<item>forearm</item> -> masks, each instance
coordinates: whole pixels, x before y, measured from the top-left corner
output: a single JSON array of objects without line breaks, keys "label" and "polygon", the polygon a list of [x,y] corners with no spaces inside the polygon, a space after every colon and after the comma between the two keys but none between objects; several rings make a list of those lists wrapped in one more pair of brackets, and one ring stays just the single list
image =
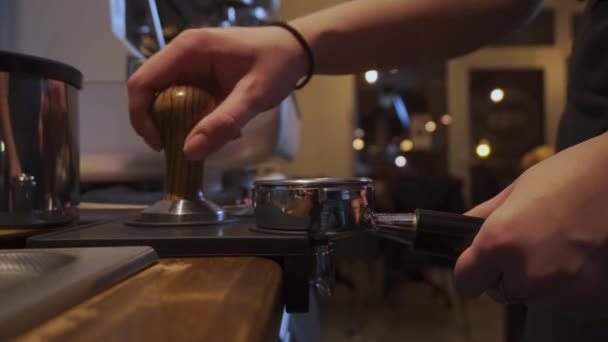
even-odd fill
[{"label": "forearm", "polygon": [[315,56],[317,74],[337,74],[358,72],[370,68],[386,69],[416,63],[442,60],[469,52],[519,27],[528,20],[542,1],[537,0],[362,0],[355,0],[336,6],[294,20],[290,23],[301,32],[310,44]]}]

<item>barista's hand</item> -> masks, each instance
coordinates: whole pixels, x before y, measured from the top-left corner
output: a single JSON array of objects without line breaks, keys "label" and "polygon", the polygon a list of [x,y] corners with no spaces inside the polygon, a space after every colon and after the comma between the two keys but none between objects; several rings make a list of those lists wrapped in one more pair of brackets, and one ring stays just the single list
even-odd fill
[{"label": "barista's hand", "polygon": [[502,277],[504,292],[511,298],[523,300],[528,303],[584,311],[606,304],[605,286],[608,280],[608,179],[605,174],[608,167],[608,133],[563,151],[530,168],[503,192],[469,212],[471,216],[487,217],[487,221],[470,247],[461,255],[456,264],[454,278],[456,287],[464,296],[477,297],[485,291],[496,287]]},{"label": "barista's hand", "polygon": [[150,146],[157,150],[162,148],[158,134],[149,114],[154,95],[174,84],[187,84],[201,87],[221,99],[222,103],[211,113],[200,121],[185,140],[184,150],[187,156],[194,159],[201,158],[218,149],[224,144],[240,135],[241,128],[256,114],[274,107],[292,91],[296,83],[306,72],[306,59],[299,44],[290,33],[280,27],[258,27],[254,28],[210,28],[186,30],[170,42],[167,46],[145,62],[129,80],[129,107],[131,124]]}]

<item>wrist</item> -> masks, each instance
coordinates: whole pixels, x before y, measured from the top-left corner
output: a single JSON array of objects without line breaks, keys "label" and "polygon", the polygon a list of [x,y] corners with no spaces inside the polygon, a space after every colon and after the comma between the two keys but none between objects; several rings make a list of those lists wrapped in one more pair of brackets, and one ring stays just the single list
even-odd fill
[{"label": "wrist", "polygon": [[[299,32],[302,37],[306,42],[310,50],[314,57],[315,63],[315,71],[317,71],[319,67],[319,58],[318,54],[317,47],[319,41],[320,33],[318,28],[311,27],[311,26],[307,21],[307,16],[295,19],[288,22],[289,25]],[[305,54],[303,58],[306,58]]]},{"label": "wrist", "polygon": [[[287,50],[293,52],[287,56],[291,56],[292,63],[288,63],[289,66],[293,64],[295,74],[297,75],[299,80],[296,84],[295,89],[301,89],[307,84],[313,75],[315,70],[315,58],[312,50],[309,44],[303,35],[298,30],[288,23],[280,22],[275,22],[268,24],[271,26],[275,26],[280,28],[290,35],[292,44],[290,50]],[[300,48],[294,50],[293,45],[294,40]]]}]

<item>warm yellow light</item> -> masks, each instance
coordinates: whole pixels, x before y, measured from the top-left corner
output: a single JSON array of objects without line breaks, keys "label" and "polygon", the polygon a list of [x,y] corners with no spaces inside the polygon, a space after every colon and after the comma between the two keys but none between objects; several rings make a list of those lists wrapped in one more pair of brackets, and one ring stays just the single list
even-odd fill
[{"label": "warm yellow light", "polygon": [[401,151],[406,152],[413,150],[414,144],[412,140],[408,139],[405,139],[401,141],[400,146]]},{"label": "warm yellow light", "polygon": [[440,121],[443,125],[450,125],[452,123],[452,119],[451,115],[447,114],[445,114],[441,116]]},{"label": "warm yellow light", "polygon": [[436,129],[436,123],[433,121],[429,121],[425,123],[425,130],[430,133],[434,132]]},{"label": "warm yellow light", "polygon": [[358,151],[362,150],[365,146],[365,143],[363,139],[357,138],[358,139],[354,139],[352,144],[353,148],[354,149]]},{"label": "warm yellow light", "polygon": [[397,156],[394,161],[396,166],[401,168],[406,166],[407,162],[407,159],[403,156]]},{"label": "warm yellow light", "polygon": [[370,70],[365,73],[365,78],[366,82],[370,84],[374,84],[378,79],[378,72],[375,70]]},{"label": "warm yellow light", "polygon": [[491,98],[492,102],[497,103],[501,102],[504,98],[504,94],[505,95],[503,90],[499,88],[496,88],[492,90],[490,94],[490,100]]},{"label": "warm yellow light", "polygon": [[479,143],[476,148],[476,154],[481,158],[487,158],[491,153],[491,148],[488,141],[483,141]]}]

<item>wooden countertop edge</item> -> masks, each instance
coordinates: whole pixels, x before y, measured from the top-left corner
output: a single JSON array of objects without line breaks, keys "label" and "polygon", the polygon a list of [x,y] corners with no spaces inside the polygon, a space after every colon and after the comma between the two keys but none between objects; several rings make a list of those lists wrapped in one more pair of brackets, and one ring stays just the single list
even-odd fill
[{"label": "wooden countertop edge", "polygon": [[283,308],[282,293],[282,269],[274,260],[254,257],[210,257],[199,258],[161,259],[159,263],[150,267],[72,308],[19,337],[17,341],[76,341],[96,340],[129,341],[135,340],[158,341],[172,340],[187,341],[226,341],[249,342],[277,340]]},{"label": "wooden countertop edge", "polygon": [[3,228],[1,229],[0,230],[0,239],[13,238],[21,237],[23,236],[27,236],[35,233],[36,231],[35,229],[25,228]]}]

